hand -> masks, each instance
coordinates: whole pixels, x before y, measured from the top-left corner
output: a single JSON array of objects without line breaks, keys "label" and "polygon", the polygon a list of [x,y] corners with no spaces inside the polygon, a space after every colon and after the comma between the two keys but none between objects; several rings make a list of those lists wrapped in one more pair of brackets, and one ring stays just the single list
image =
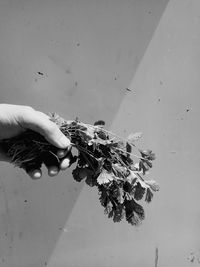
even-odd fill
[{"label": "hand", "polygon": [[[48,168],[48,172],[49,176],[54,176],[58,174],[59,170],[65,170],[69,165],[69,159],[67,158],[67,154],[70,149],[70,140],[62,133],[57,125],[49,119],[49,116],[39,111],[34,110],[32,107],[27,106],[4,104],[0,104],[0,140],[13,137],[23,132],[27,129],[33,130],[39,133],[45,137],[50,143],[58,148],[57,155],[60,159],[60,165],[54,164],[54,159],[52,159],[48,162],[45,162],[46,167]],[[29,174],[31,178],[36,179],[40,178],[42,175],[41,169],[30,170]],[[6,161],[10,162],[11,160],[4,154],[0,147],[0,161]]]}]

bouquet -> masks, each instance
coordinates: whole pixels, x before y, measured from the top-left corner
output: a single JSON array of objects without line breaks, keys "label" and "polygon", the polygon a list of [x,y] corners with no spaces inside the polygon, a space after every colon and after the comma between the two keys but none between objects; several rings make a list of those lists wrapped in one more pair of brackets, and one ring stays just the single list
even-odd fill
[{"label": "bouquet", "polygon": [[[72,147],[75,147],[75,153],[72,149],[69,153],[70,161],[70,165],[76,164],[72,172],[73,178],[78,182],[84,180],[87,185],[98,188],[100,202],[104,209],[105,214],[115,222],[118,222],[124,219],[129,223],[133,225],[139,225],[145,217],[144,209],[138,202],[143,199],[148,203],[152,200],[153,192],[159,190],[159,185],[153,180],[145,180],[144,177],[152,166],[152,161],[155,160],[155,154],[150,150],[142,150],[138,148],[135,143],[142,135],[141,133],[130,134],[126,140],[105,129],[105,121],[99,120],[92,125],[81,122],[77,119],[73,120],[65,120],[53,112],[49,118],[58,125],[63,134],[70,139]],[[14,138],[5,139],[1,141],[1,146],[14,165],[24,169],[27,171],[36,168],[40,168],[44,161],[45,157],[48,157],[49,153],[59,160],[56,154],[57,149],[52,145],[41,135],[31,130],[27,130]],[[133,153],[133,149],[139,151],[138,155]]]}]

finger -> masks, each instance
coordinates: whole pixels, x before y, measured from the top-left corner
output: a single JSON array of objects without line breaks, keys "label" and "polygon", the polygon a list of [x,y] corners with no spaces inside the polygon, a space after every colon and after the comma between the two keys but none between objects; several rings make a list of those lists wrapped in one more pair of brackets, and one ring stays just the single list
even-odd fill
[{"label": "finger", "polygon": [[43,126],[41,129],[43,132],[40,133],[52,144],[62,149],[65,148],[69,148],[69,147],[71,143],[69,139],[64,135],[56,124],[50,120],[50,117],[44,113],[40,112],[41,111],[36,111],[38,115],[38,117],[43,117],[43,120],[46,121],[46,125],[45,129]]},{"label": "finger", "polygon": [[48,175],[52,177],[57,175],[59,172],[59,168],[56,166],[52,166],[48,167]]},{"label": "finger", "polygon": [[32,160],[28,162],[24,163],[22,163],[21,168],[23,168],[29,176],[33,179],[38,179],[42,177],[42,173],[41,169],[42,163],[43,162],[41,156],[39,155],[34,161]]},{"label": "finger", "polygon": [[27,172],[30,177],[34,180],[40,179],[42,177],[42,173],[40,169],[37,169]]},{"label": "finger", "polygon": [[34,130],[44,136],[50,143],[59,148],[63,149],[67,148],[70,144],[70,140],[62,133],[57,125],[49,119],[49,117],[43,113],[32,109],[27,109],[27,111],[22,113],[19,119],[19,124],[23,126],[22,127]]},{"label": "finger", "polygon": [[56,155],[57,153],[58,158],[61,158],[59,159],[66,157],[67,154],[70,154],[71,155],[72,146],[71,145],[66,148],[68,149],[61,149],[57,150]]},{"label": "finger", "polygon": [[59,172],[60,166],[59,168],[60,163],[59,159],[54,153],[48,152],[44,152],[42,158],[43,158],[43,162],[46,167],[48,170],[48,175],[50,176],[54,176],[58,174]]},{"label": "finger", "polygon": [[61,159],[60,165],[60,169],[63,170],[64,170],[68,168],[75,162],[76,162],[77,158],[77,156],[74,156],[71,151],[71,150],[67,153],[66,157]]},{"label": "finger", "polygon": [[0,148],[0,161],[3,161],[11,163],[11,158],[7,156],[5,152]]},{"label": "finger", "polygon": [[57,153],[58,158],[62,159],[63,158],[66,156],[69,150],[67,149],[65,150],[58,150]]},{"label": "finger", "polygon": [[62,170],[66,170],[70,165],[70,158],[65,158],[61,161],[60,165],[60,169]]}]

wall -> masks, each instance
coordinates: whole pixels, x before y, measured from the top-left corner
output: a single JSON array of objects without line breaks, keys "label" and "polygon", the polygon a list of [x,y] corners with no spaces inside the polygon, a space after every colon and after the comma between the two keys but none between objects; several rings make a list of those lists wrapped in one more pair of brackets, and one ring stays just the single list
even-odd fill
[{"label": "wall", "polygon": [[[104,216],[96,191],[74,181],[71,176],[71,169],[52,179],[45,174],[40,181],[31,181],[24,172],[5,163],[1,163],[0,184],[0,266],[13,267],[116,266],[154,266],[155,250],[158,246],[159,256],[158,266],[199,266],[199,202],[198,185],[199,163],[198,88],[200,81],[198,73],[199,59],[199,30],[200,18],[198,12],[200,5],[198,0],[170,0],[141,0],[75,1],[53,0],[31,1],[20,0],[12,1],[0,0],[0,60],[1,102],[30,105],[45,112],[55,111],[67,118],[74,118],[78,115],[81,120],[91,123],[100,118],[105,119],[109,128],[120,135],[124,136],[133,131],[142,131],[145,135],[139,145],[152,148],[158,156],[150,175],[159,182],[161,189],[150,205],[145,206],[146,219],[140,227],[135,228],[125,223],[115,224]],[[128,86],[132,91],[125,90]]]}]

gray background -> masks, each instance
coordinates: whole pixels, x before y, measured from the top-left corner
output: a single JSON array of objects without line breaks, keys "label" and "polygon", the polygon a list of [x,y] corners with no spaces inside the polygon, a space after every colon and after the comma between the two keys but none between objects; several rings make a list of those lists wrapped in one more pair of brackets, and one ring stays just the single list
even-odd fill
[{"label": "gray background", "polygon": [[[150,205],[145,205],[146,219],[140,227],[135,228],[124,222],[117,224],[107,219],[99,202],[97,191],[72,180],[71,169],[54,178],[47,177],[46,172],[40,181],[32,181],[23,171],[1,162],[0,183],[0,267],[15,267],[82,267],[155,266],[155,250],[158,246],[159,256],[158,266],[199,266],[200,251],[199,162],[200,158],[199,147],[199,93],[200,77],[199,73],[200,59],[200,2],[196,0],[106,0],[93,1],[89,0],[31,0],[0,0],[0,89],[1,103],[26,104],[44,112],[55,111],[66,118],[72,119],[77,116],[84,122],[92,123],[98,119],[105,119],[109,129],[125,137],[131,132],[143,131],[144,135],[138,146],[152,149],[158,157],[148,178],[158,180],[161,188]],[[132,90],[127,92],[126,86]],[[44,74],[39,76],[38,71]]]}]

